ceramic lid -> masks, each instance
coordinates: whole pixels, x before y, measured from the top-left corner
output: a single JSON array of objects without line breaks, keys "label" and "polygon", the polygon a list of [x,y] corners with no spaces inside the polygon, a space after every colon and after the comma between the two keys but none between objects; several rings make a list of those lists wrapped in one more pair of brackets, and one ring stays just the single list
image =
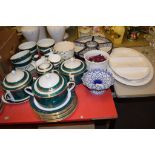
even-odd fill
[{"label": "ceramic lid", "polygon": [[65,78],[56,73],[47,73],[43,75],[35,81],[32,87],[34,94],[40,97],[47,98],[55,96],[59,94],[66,89],[67,85],[67,82]]},{"label": "ceramic lid", "polygon": [[20,81],[20,79],[21,81],[24,76],[24,72],[20,70],[14,70],[10,72],[6,77],[6,81],[10,83],[15,83]]},{"label": "ceramic lid", "polygon": [[52,88],[53,87],[59,82],[60,78],[58,75],[59,74],[53,73],[48,73],[44,75],[39,79],[39,81],[38,82],[41,87],[46,88]]},{"label": "ceramic lid", "polygon": [[81,61],[78,59],[72,58],[68,60],[67,59],[64,63],[64,65],[66,68],[73,69],[77,68],[81,65]]},{"label": "ceramic lid", "polygon": [[54,67],[53,66],[51,63],[47,62],[41,64],[37,67],[37,71],[41,72],[45,72],[50,70]]},{"label": "ceramic lid", "polygon": [[61,56],[57,54],[50,54],[48,58],[49,61],[53,63],[56,63],[60,61],[61,60]]},{"label": "ceramic lid", "polygon": [[60,71],[65,74],[80,74],[86,70],[86,66],[85,63],[78,59],[72,58],[70,59],[69,59],[63,62],[60,67]]},{"label": "ceramic lid", "polygon": [[25,83],[27,83],[32,79],[31,75],[28,71],[14,70],[10,72],[4,79],[2,84],[4,89],[9,90],[15,90],[22,87],[23,86],[27,84]]}]

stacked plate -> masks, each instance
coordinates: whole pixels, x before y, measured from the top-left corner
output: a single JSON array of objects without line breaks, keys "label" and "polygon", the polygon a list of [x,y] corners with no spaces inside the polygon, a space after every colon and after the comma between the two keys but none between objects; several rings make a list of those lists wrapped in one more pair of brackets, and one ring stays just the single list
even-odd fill
[{"label": "stacked plate", "polygon": [[62,120],[70,116],[74,111],[76,107],[77,103],[77,95],[76,97],[75,93],[68,92],[68,94],[66,100],[58,106],[50,108],[45,107],[38,103],[34,97],[31,97],[30,99],[30,103],[33,109],[39,116],[43,121],[50,122],[57,122]]},{"label": "stacked plate", "polygon": [[134,49],[121,47],[121,48],[114,48],[110,56],[109,63],[109,70],[113,75],[116,80],[124,84],[132,86],[139,86],[144,85],[150,82],[153,77],[154,71],[153,67],[149,60],[142,54],[135,50]]}]

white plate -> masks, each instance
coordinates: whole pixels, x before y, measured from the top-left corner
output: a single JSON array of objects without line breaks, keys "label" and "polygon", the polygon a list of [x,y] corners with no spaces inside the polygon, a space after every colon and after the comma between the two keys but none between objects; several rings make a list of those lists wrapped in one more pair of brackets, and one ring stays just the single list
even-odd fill
[{"label": "white plate", "polygon": [[148,83],[152,80],[154,74],[154,70],[152,65],[153,64],[149,63],[150,67],[150,73],[145,78],[138,80],[128,80],[119,76],[115,73],[114,73],[110,67],[109,65],[107,68],[107,70],[112,73],[113,77],[118,81],[121,83],[126,84],[124,85],[135,86],[140,86],[144,85]]},{"label": "white plate", "polygon": [[127,79],[128,80],[139,80],[144,78],[147,77],[150,72],[150,68],[149,61],[144,55],[133,49],[128,48],[124,48],[120,47],[122,48],[116,48],[113,50],[111,56],[110,54],[109,64],[112,70],[118,75],[122,77]]},{"label": "white plate", "polygon": [[53,108],[46,108],[40,105],[35,98],[33,98],[35,106],[41,110],[46,111],[47,111],[51,112],[59,109],[63,107],[67,104],[68,104],[69,101],[71,97],[71,93],[72,92],[68,91],[67,98],[64,103],[63,103],[57,107]]}]

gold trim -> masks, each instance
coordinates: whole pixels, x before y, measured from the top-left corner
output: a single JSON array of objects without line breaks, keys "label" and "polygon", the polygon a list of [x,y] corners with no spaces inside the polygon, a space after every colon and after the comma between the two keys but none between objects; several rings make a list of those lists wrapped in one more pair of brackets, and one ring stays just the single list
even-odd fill
[{"label": "gold trim", "polygon": [[55,122],[60,121],[66,118],[74,112],[76,108],[77,104],[77,96],[75,96],[72,101],[70,105],[66,108],[59,112],[54,113],[50,114],[45,114],[37,112],[33,109],[39,116],[43,121],[50,122]]}]

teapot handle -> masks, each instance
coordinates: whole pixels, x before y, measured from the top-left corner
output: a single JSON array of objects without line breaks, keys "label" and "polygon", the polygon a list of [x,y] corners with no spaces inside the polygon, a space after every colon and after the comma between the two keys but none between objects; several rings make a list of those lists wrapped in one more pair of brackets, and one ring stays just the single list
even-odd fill
[{"label": "teapot handle", "polygon": [[30,85],[28,88],[27,86],[24,90],[25,92],[31,96],[35,96],[34,95],[32,92],[32,87]]},{"label": "teapot handle", "polygon": [[[67,83],[68,91],[72,91],[75,87],[75,82],[72,81]],[[71,86],[70,87],[70,85],[71,85]]]}]

